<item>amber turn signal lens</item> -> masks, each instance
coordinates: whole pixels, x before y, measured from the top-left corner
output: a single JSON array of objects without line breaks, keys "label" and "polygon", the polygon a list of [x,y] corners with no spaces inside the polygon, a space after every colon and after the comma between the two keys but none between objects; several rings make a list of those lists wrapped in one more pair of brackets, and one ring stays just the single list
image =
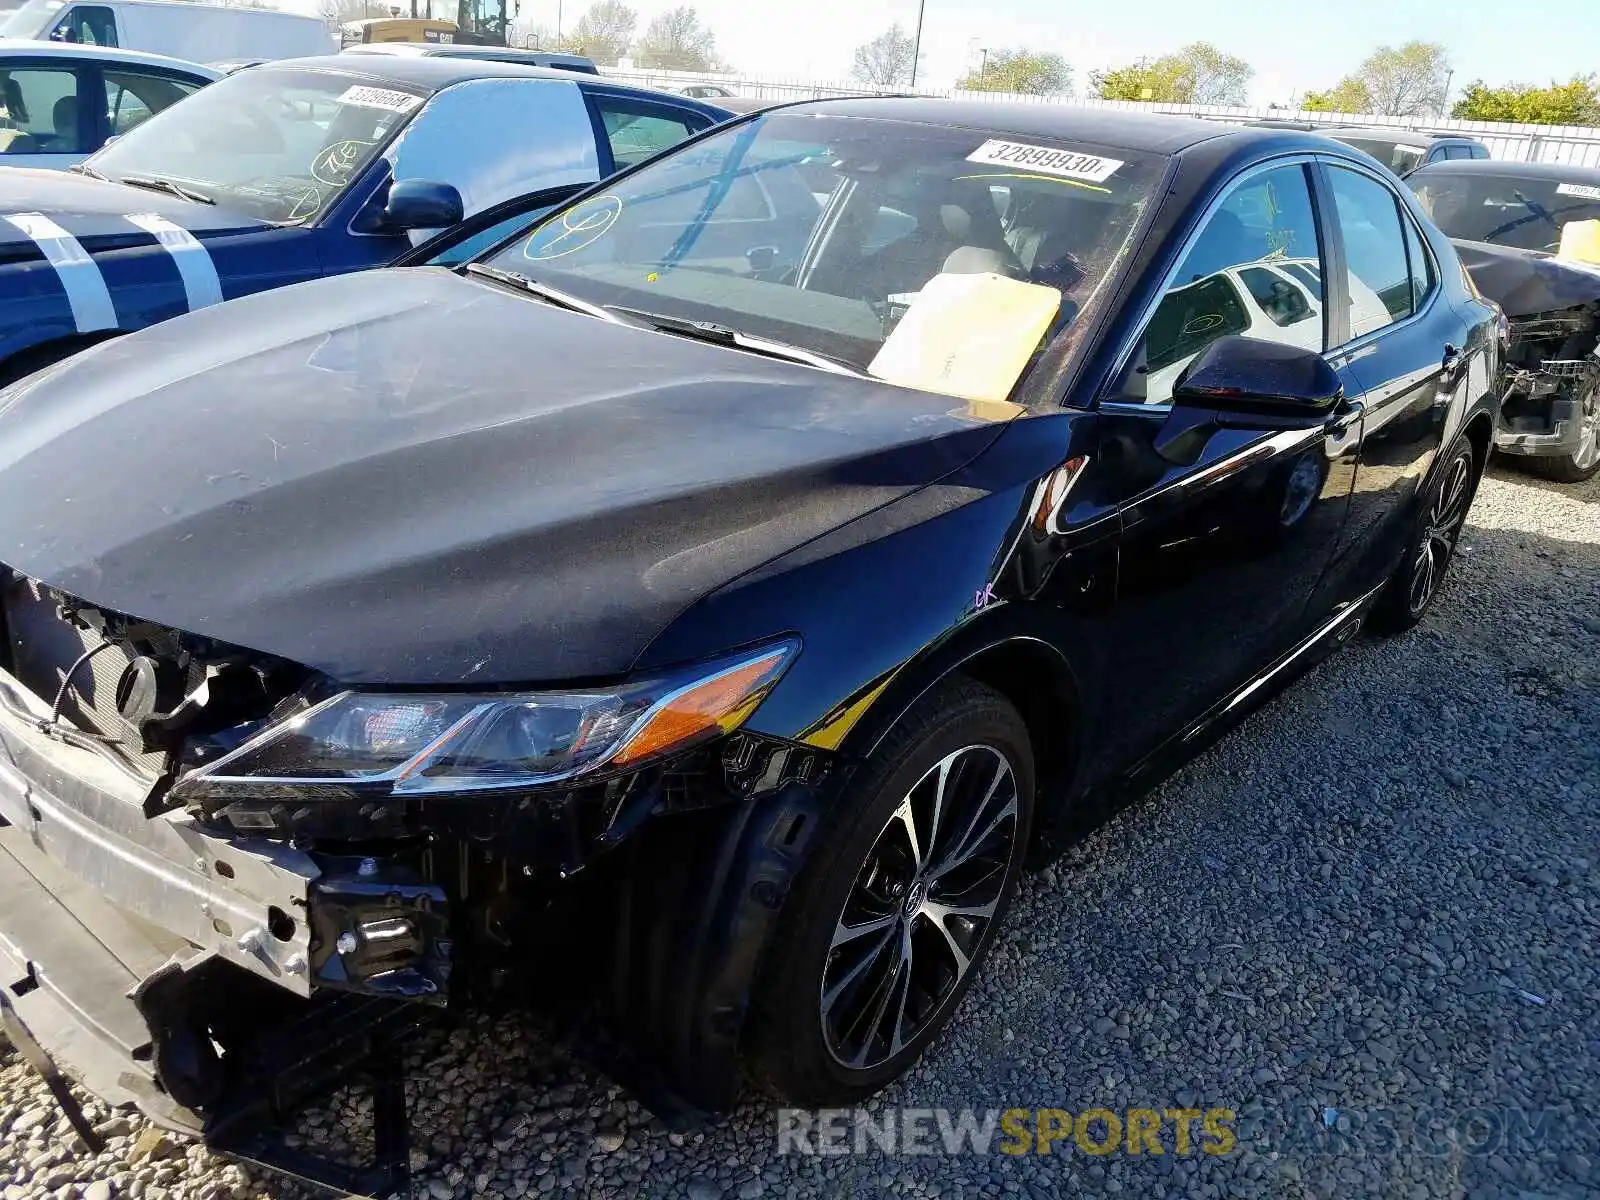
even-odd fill
[{"label": "amber turn signal lens", "polygon": [[626,766],[694,741],[735,729],[752,713],[774,683],[790,651],[780,647],[767,654],[700,681],[662,700],[611,759],[611,766]]}]

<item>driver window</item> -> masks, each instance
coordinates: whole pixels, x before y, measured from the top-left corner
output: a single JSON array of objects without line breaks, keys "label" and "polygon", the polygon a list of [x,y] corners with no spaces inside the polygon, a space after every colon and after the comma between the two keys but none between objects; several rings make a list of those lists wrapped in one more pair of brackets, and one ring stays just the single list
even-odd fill
[{"label": "driver window", "polygon": [[88,151],[81,134],[78,73],[72,69],[50,68],[23,68],[0,72],[0,155],[81,154]]},{"label": "driver window", "polygon": [[1296,164],[1257,174],[1236,185],[1194,240],[1138,343],[1115,399],[1153,405],[1170,404],[1173,387],[1188,364],[1210,343],[1232,333],[1321,351],[1326,348],[1322,304],[1323,263],[1306,167]]}]

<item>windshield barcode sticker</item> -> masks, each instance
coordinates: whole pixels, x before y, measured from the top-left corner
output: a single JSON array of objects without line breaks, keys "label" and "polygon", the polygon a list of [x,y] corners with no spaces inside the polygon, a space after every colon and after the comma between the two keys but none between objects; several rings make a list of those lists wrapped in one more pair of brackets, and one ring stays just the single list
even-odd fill
[{"label": "windshield barcode sticker", "polygon": [[1558,195],[1570,196],[1594,200],[1600,200],[1600,186],[1565,183],[1561,183],[1555,190]]},{"label": "windshield barcode sticker", "polygon": [[1123,160],[1041,146],[990,139],[967,157],[967,161],[1025,169],[1029,171],[1097,182],[1105,182],[1124,164]]},{"label": "windshield barcode sticker", "polygon": [[339,98],[339,103],[381,109],[400,113],[408,112],[422,104],[422,97],[399,91],[359,85],[348,88]]}]

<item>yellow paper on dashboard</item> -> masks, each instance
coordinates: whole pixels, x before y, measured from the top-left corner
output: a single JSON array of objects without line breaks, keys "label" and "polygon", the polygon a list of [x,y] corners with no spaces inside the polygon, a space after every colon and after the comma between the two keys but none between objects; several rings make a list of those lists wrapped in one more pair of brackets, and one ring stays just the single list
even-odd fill
[{"label": "yellow paper on dashboard", "polygon": [[1059,310],[1062,294],[1055,288],[1012,279],[994,273],[940,274],[925,283],[867,369],[874,376],[895,384],[972,400],[1005,400]]},{"label": "yellow paper on dashboard", "polygon": [[1600,264],[1600,220],[1571,221],[1562,227],[1557,258],[1593,264]]}]

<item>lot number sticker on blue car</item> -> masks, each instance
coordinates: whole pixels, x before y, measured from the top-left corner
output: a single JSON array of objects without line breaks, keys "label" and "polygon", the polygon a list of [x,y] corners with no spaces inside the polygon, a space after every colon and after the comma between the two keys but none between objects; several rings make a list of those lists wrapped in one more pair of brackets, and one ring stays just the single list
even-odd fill
[{"label": "lot number sticker on blue car", "polygon": [[409,112],[423,103],[421,97],[405,92],[368,86],[355,85],[348,88],[339,98],[340,103],[403,113]]},{"label": "lot number sticker on blue car", "polygon": [[1100,183],[1108,179],[1124,164],[1123,160],[1041,146],[990,139],[966,158],[971,162],[1025,169],[1029,171]]},{"label": "lot number sticker on blue car", "polygon": [[1562,183],[1555,189],[1558,195],[1569,196],[1600,201],[1600,186],[1566,183]]}]

